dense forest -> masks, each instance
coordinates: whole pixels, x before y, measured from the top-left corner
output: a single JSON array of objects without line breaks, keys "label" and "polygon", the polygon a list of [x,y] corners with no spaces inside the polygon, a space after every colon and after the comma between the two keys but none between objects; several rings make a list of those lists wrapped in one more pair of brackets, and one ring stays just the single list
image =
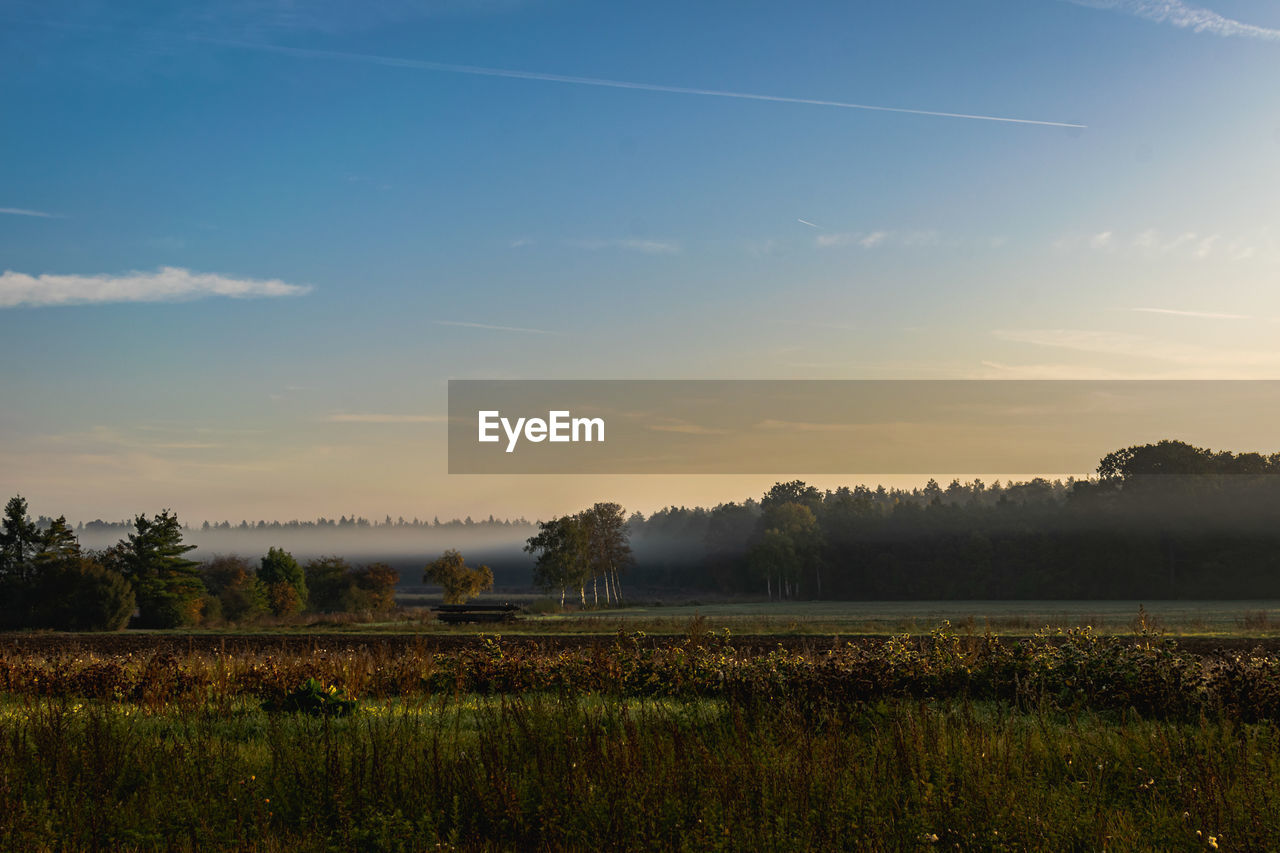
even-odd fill
[{"label": "dense forest", "polygon": [[1280,597],[1280,454],[1215,452],[1173,440],[1111,452],[1100,461],[1095,478],[1062,482],[1038,479],[1009,485],[954,481],[944,488],[934,481],[912,492],[854,487],[822,492],[799,481],[777,484],[760,499],[705,508],[670,508],[630,522],[636,561],[633,583],[803,599],[1195,598]]}]

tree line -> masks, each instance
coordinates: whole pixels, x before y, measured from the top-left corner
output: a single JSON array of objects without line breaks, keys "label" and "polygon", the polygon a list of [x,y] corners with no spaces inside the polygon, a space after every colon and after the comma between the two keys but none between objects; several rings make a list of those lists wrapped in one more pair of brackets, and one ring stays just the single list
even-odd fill
[{"label": "tree line", "polygon": [[914,491],[859,487],[821,491],[799,480],[776,484],[759,499],[709,508],[667,508],[647,518],[634,514],[628,521],[638,559],[635,582],[653,586],[788,599],[1035,598],[1280,597],[1280,454],[1230,453],[1167,440],[1115,451],[1101,458],[1095,477],[1062,482],[1039,479],[1007,485],[954,481],[946,488],[934,481]]},{"label": "tree line", "polygon": [[257,620],[267,616],[285,617],[307,610],[320,613],[349,612],[385,612],[393,608],[398,572],[382,562],[353,567],[340,557],[319,557],[300,565],[287,550],[272,548],[255,564],[240,556],[216,556],[201,563],[186,557],[196,546],[183,544],[183,529],[176,515],[167,510],[152,516],[136,515],[130,532],[115,545],[97,551],[81,549],[76,533],[63,516],[31,520],[26,500],[17,495],[6,504],[0,527],[0,627],[75,630],[118,630],[133,621],[139,627],[167,628]]},{"label": "tree line", "polygon": [[[515,528],[532,528],[534,524],[523,518],[496,518],[491,514],[485,519],[475,520],[470,516],[443,521],[437,516],[429,520],[400,516],[394,520],[389,514],[382,521],[354,515],[333,519],[321,516],[313,520],[294,519],[286,521],[260,519],[255,521],[244,519],[237,523],[226,520],[213,522],[206,520],[197,526],[182,526],[185,531],[199,530],[203,533],[265,531],[346,531],[369,530],[407,530],[411,531],[472,529],[500,531]],[[79,522],[75,529],[78,534],[122,532],[134,528],[133,520],[108,521],[96,519],[88,522]],[[43,528],[52,522],[52,518],[41,516],[35,522]]]}]

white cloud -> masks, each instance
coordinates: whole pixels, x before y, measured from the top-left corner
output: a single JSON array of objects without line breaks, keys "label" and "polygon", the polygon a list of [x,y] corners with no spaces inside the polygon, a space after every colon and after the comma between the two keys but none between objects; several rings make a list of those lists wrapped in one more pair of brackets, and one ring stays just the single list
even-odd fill
[{"label": "white cloud", "polygon": [[117,303],[174,302],[217,296],[236,298],[280,297],[306,294],[311,286],[288,284],[278,280],[256,280],[204,273],[194,273],[184,268],[163,267],[155,272],[134,272],[118,275],[30,275],[9,271],[0,274],[0,308],[23,306],[52,306]]},{"label": "white cloud", "polygon": [[1122,12],[1158,23],[1166,23],[1178,28],[1225,37],[1241,37],[1280,42],[1280,29],[1247,24],[1204,8],[1190,5],[1179,0],[1067,0],[1077,5]]},{"label": "white cloud", "polygon": [[1214,244],[1220,239],[1220,235],[1215,234],[1200,240],[1194,251],[1195,257],[1199,259],[1205,259],[1212,253]]},{"label": "white cloud", "polygon": [[[832,248],[848,246],[855,246],[867,249],[889,246],[910,248],[929,247],[943,245],[938,233],[932,230],[914,231],[898,231],[880,229],[871,231],[840,232],[820,234],[815,237],[814,245],[820,248]],[[951,241],[945,244],[953,246],[959,245],[958,241]]]},{"label": "white cloud", "polygon": [[1169,256],[1198,260],[1223,259],[1230,261],[1244,261],[1258,256],[1260,251],[1273,255],[1276,243],[1269,227],[1258,227],[1238,235],[1227,235],[1189,230],[1178,232],[1164,232],[1155,228],[1147,228],[1129,237],[1120,232],[1110,230],[1092,234],[1064,234],[1051,244],[1054,249],[1060,251],[1074,251],[1086,247],[1096,250],[1123,251],[1127,249],[1153,259]]},{"label": "white cloud", "polygon": [[674,242],[642,239],[626,238],[628,239],[590,240],[571,240],[566,242],[572,247],[594,251],[606,249],[621,249],[642,252],[648,254],[672,254],[681,252],[680,244]]},{"label": "white cloud", "polygon": [[45,218],[60,218],[55,214],[34,210],[18,208],[0,208],[0,214],[16,215],[21,216]]},{"label": "white cloud", "polygon": [[980,368],[972,372],[967,378],[977,379],[1028,380],[1077,380],[1162,379],[1175,378],[1167,372],[1136,372],[1129,370],[1115,370],[1103,367],[1054,363],[1013,365],[995,361],[984,360],[980,362]]},{"label": "white cloud", "polygon": [[892,232],[884,230],[877,230],[870,232],[850,232],[823,234],[819,235],[815,238],[815,245],[821,248],[828,248],[854,245],[864,248],[872,248],[882,245],[892,236]]},{"label": "white cloud", "polygon": [[992,335],[1002,340],[1077,351],[1167,362],[1192,369],[1242,371],[1261,369],[1271,373],[1280,368],[1280,352],[1270,351],[1218,348],[1192,343],[1165,341],[1140,335],[1088,330],[1052,329],[1029,329],[1025,330],[995,330]]},{"label": "white cloud", "polygon": [[1237,314],[1168,309],[1144,307],[1130,309],[1136,312],[1149,313],[1208,319],[1230,319],[1235,320],[1252,319],[1248,316]]},{"label": "white cloud", "polygon": [[442,423],[447,421],[447,416],[441,415],[371,413],[334,413],[323,418],[324,422],[335,423],[385,424],[436,423]]},{"label": "white cloud", "polygon": [[535,240],[528,238],[519,238],[511,241],[509,244],[509,248],[516,249],[535,245]]}]

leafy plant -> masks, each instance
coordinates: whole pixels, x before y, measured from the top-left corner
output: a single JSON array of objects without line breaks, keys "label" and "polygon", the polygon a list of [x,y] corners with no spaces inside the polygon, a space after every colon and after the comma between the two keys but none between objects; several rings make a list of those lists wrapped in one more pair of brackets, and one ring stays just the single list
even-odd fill
[{"label": "leafy plant", "polygon": [[349,716],[358,709],[358,701],[346,698],[343,690],[334,685],[325,685],[312,676],[294,689],[285,694],[283,698],[277,702],[264,703],[264,710],[287,713],[304,713],[316,716],[327,716],[336,717]]}]

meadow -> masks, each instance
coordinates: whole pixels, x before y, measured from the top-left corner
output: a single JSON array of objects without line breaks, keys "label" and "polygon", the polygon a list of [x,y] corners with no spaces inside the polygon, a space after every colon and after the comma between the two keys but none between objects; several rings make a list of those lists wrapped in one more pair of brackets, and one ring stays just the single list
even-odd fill
[{"label": "meadow", "polygon": [[928,634],[759,648],[695,619],[678,636],[625,632],[570,646],[484,633],[451,645],[377,646],[335,634],[305,647],[98,653],[66,640],[61,648],[0,651],[0,848],[20,850],[834,849],[1133,850],[1273,849],[1280,846],[1280,657],[1264,651],[1193,654],[1149,624],[1118,638],[1083,629],[1053,629],[1018,638],[967,633],[943,624]]}]

